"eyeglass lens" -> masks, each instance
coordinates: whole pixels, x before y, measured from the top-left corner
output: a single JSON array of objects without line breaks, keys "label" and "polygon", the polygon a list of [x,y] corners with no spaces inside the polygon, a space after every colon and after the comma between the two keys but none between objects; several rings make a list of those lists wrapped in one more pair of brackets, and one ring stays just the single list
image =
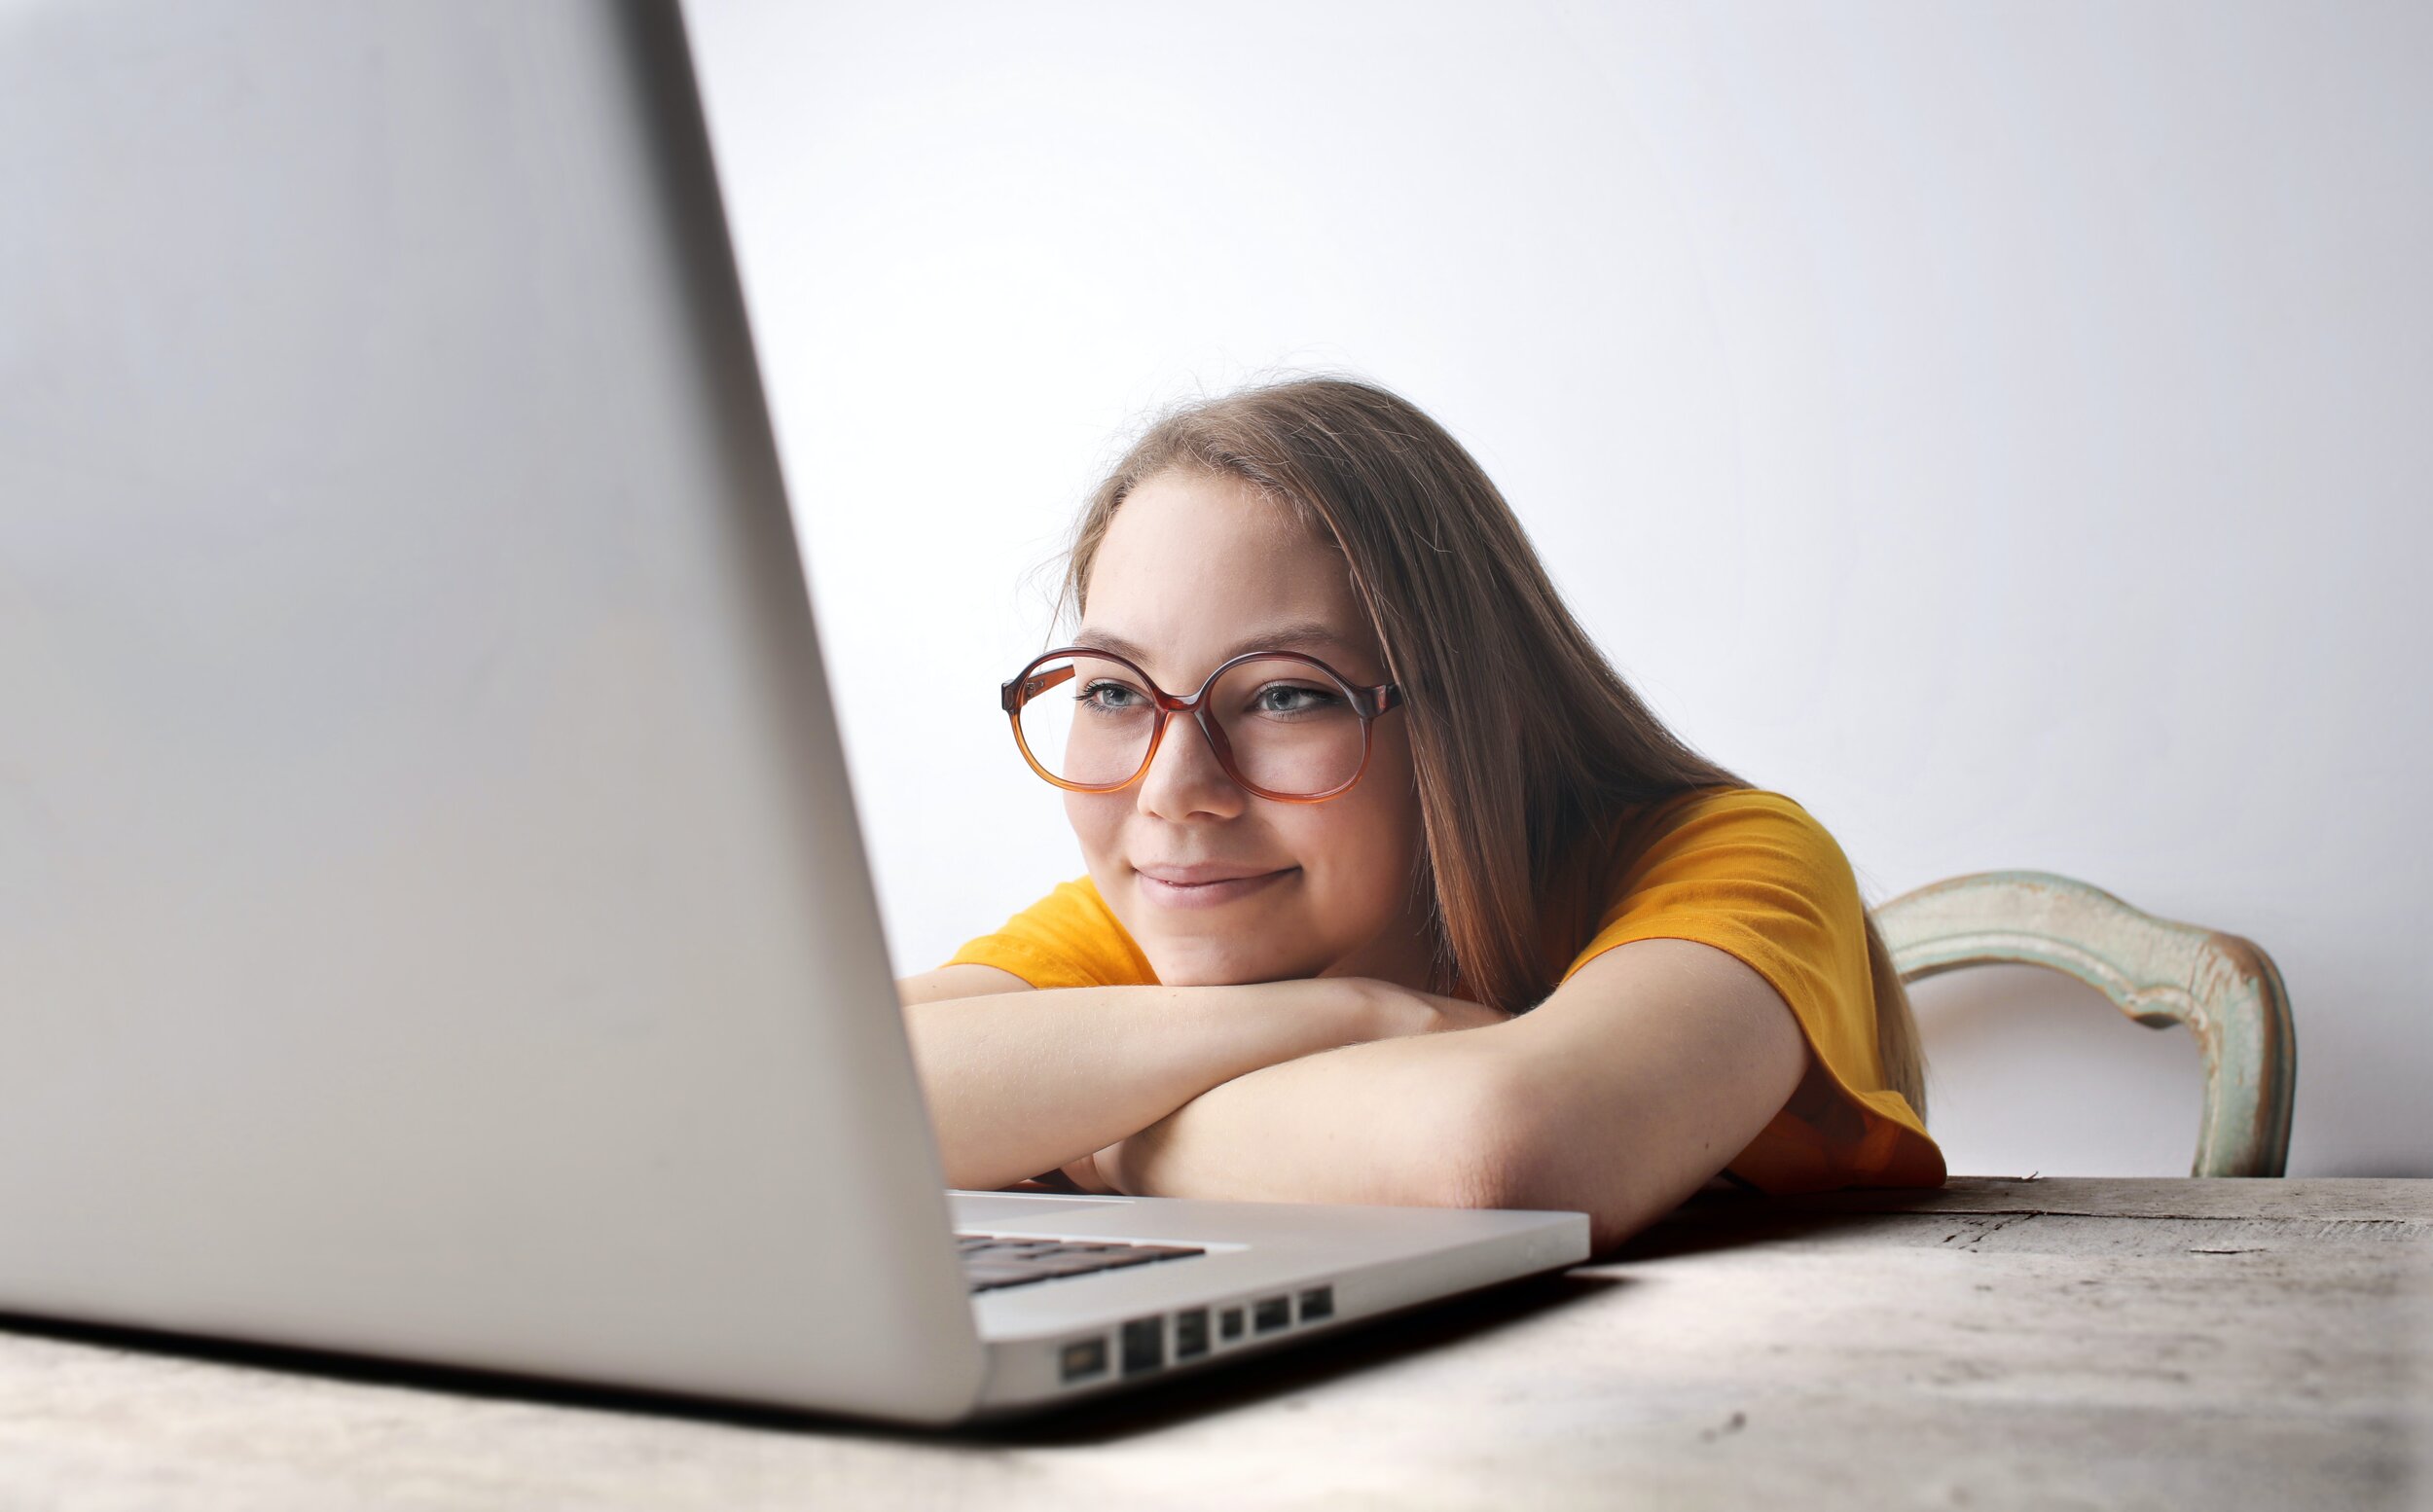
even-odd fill
[{"label": "eyeglass lens", "polygon": [[[1230,667],[1209,691],[1205,703],[1225,738],[1235,772],[1248,785],[1280,795],[1306,796],[1328,792],[1349,782],[1362,770],[1363,724],[1346,689],[1313,665],[1296,661],[1258,659]],[[1040,664],[1025,679],[1027,698],[1019,714],[1023,741],[1035,761],[1067,781],[1092,787],[1129,782],[1144,767],[1156,716],[1155,701],[1137,673],[1121,663],[1076,655]],[[1201,738],[1198,729],[1169,729],[1167,738]]]}]

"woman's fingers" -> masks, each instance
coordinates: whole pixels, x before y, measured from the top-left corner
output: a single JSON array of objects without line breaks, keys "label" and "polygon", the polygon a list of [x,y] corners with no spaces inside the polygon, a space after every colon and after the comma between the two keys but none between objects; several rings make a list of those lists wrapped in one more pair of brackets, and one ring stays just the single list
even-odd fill
[{"label": "woman's fingers", "polygon": [[1098,1166],[1098,1152],[1092,1152],[1061,1167],[1063,1173],[1084,1192],[1099,1195],[1110,1195],[1114,1189],[1101,1177]]},{"label": "woman's fingers", "polygon": [[1440,1032],[1483,1026],[1507,1022],[1514,1016],[1484,1004],[1407,988],[1380,980],[1362,982],[1378,1011],[1374,1017],[1385,1025],[1383,1037]]}]

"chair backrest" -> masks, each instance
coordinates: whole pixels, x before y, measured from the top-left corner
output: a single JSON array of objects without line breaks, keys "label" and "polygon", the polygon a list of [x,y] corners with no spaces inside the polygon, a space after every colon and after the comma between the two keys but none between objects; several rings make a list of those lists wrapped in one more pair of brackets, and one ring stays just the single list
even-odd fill
[{"label": "chair backrest", "polygon": [[2261,948],[2242,937],[2153,917],[2089,884],[2047,872],[2006,871],[1967,875],[1919,887],[1872,911],[1904,984],[1968,966],[1992,963],[2029,963],[2065,973],[2101,990],[2127,1016],[2153,1028],[2185,1023],[2199,1042],[2204,1073],[2202,1125],[2191,1174],[2198,1176],[2280,1176],[2285,1170],[2297,1055],[2289,999],[2276,966]]}]

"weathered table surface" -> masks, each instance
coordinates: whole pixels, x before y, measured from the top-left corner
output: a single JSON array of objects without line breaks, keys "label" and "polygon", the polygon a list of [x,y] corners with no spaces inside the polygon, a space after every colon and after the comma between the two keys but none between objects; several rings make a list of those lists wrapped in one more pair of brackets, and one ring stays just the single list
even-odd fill
[{"label": "weathered table surface", "polygon": [[1700,1203],[1606,1260],[1346,1334],[1338,1342],[1155,1386],[1128,1400],[984,1432],[932,1434],[497,1387],[373,1366],[303,1368],[230,1349],[157,1350],[51,1330],[0,1331],[0,1508],[990,1507],[1879,1506],[2433,1507],[2433,1460],[2417,1468],[2432,1385],[2422,1362],[2433,1307],[2433,1180],[1983,1179],[1933,1191]]}]

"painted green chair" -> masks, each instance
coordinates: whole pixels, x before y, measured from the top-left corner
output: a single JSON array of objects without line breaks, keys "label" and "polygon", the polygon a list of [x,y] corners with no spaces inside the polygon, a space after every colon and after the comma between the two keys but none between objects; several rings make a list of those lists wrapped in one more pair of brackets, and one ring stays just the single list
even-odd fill
[{"label": "painted green chair", "polygon": [[2045,872],[2005,871],[1974,874],[1933,883],[1893,899],[1871,912],[1904,984],[1979,963],[2021,963],[2057,970],[2101,990],[2127,1016],[2152,1028],[2184,1023],[2199,1041],[2204,1072],[2202,1124],[2192,1174],[2198,1176],[2280,1176],[2285,1170],[2297,1053],[2288,995],[2274,963],[2261,948],[2242,937],[2153,917],[2089,884]]}]

